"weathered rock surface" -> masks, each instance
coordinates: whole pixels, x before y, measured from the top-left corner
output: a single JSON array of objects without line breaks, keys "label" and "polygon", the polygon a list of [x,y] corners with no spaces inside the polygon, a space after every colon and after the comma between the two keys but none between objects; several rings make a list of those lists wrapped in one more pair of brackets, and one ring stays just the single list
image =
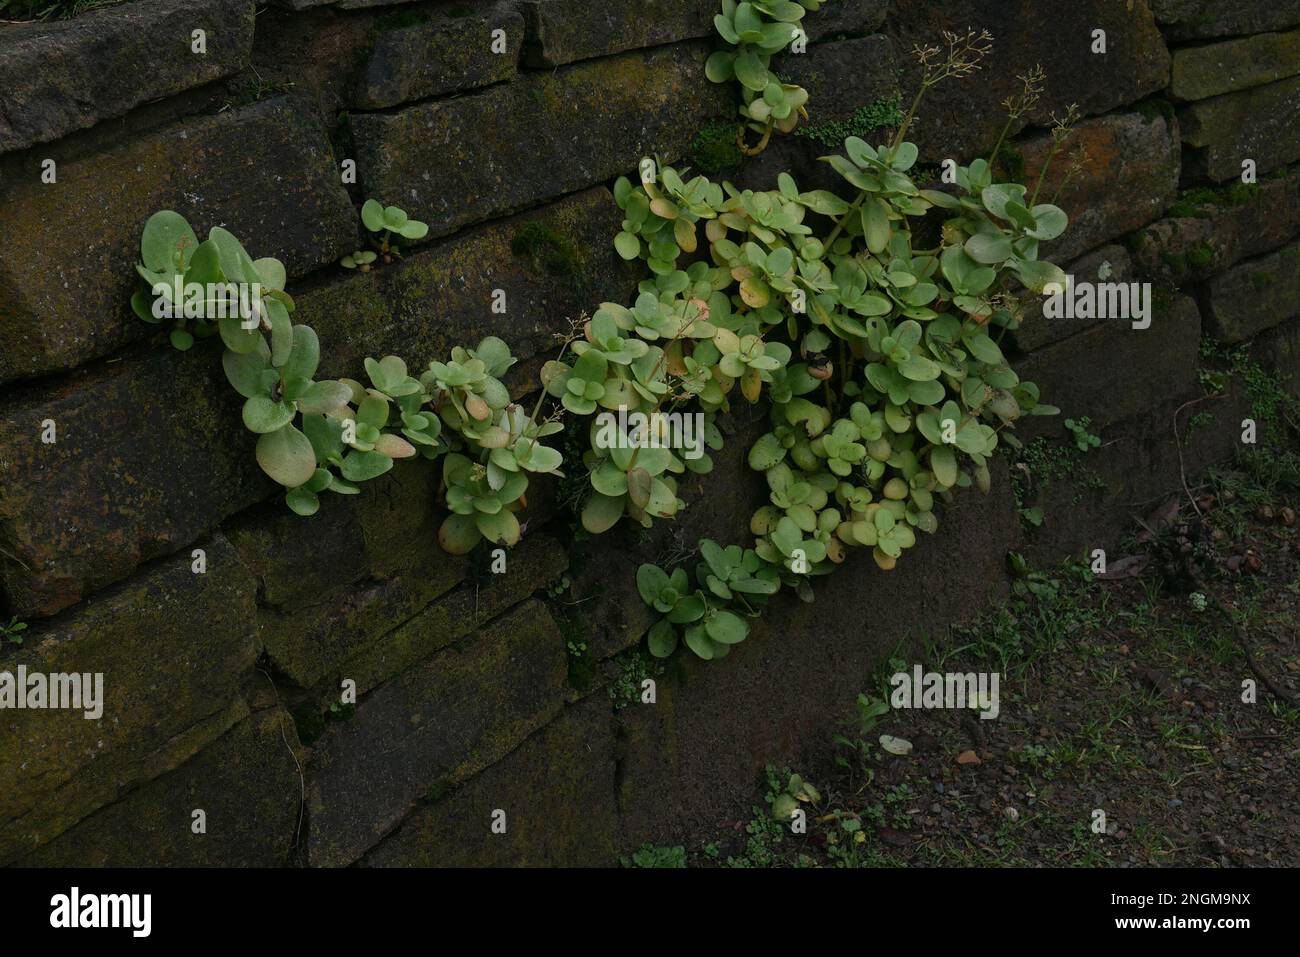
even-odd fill
[{"label": "weathered rock surface", "polygon": [[[298,745],[291,717],[278,708],[253,713],[180,767],[143,786],[96,813],[19,862],[22,866],[65,867],[270,867],[285,865],[297,836],[302,796],[301,764],[306,758]],[[193,832],[195,810],[203,810],[206,833]]]},{"label": "weathered rock surface", "polygon": [[[568,331],[570,322],[607,300],[623,301],[636,290],[636,272],[614,252],[613,241],[622,216],[609,191],[598,186],[525,215],[477,228],[453,239],[412,253],[397,266],[363,275],[354,274],[298,295],[295,321],[314,326],[322,341],[322,376],[356,376],[366,356],[403,355],[412,369],[424,370],[431,359],[445,359],[454,345],[473,345],[489,334],[505,338],[520,363],[511,372],[511,382],[536,373],[541,361],[529,361],[555,347],[555,334]],[[505,314],[493,312],[494,290],[504,292]]]},{"label": "weathered rock surface", "polygon": [[[1200,388],[1178,395],[1135,416],[1104,429],[1101,446],[1078,456],[1052,476],[1027,476],[1030,484],[1042,487],[1025,494],[1024,506],[1041,508],[1043,524],[1025,533],[1024,552],[1035,565],[1055,564],[1067,557],[1090,558],[1093,549],[1104,548],[1112,561],[1122,553],[1113,550],[1133,531],[1135,519],[1147,519],[1168,495],[1185,496],[1182,477],[1199,475],[1204,469],[1227,460],[1240,448],[1240,424],[1251,404],[1236,381],[1224,398],[1207,400]],[[1071,438],[1056,439],[1066,456],[1075,456]]]},{"label": "weathered rock surface", "polygon": [[17,676],[19,666],[31,673],[102,674],[102,717],[88,720],[82,710],[0,710],[0,776],[7,784],[0,792],[0,862],[51,839],[100,807],[114,801],[130,789],[172,769],[218,737],[248,711],[239,691],[256,658],[254,582],[228,544],[219,537],[206,541],[207,571],[195,575],[189,552],[178,554],[50,624],[31,626],[22,649],[6,651],[0,661],[0,670]]},{"label": "weathered rock surface", "polygon": [[[921,638],[943,635],[954,621],[976,614],[986,602],[1006,595],[1005,556],[1019,536],[1004,462],[994,458],[992,494],[964,493],[940,514],[940,530],[908,552],[895,573],[880,572],[867,554],[854,555],[836,574],[818,582],[816,601],[807,605],[787,594],[774,601],[749,637],[722,662],[703,662],[688,654],[670,660],[654,705],[632,704],[617,712],[622,746],[619,792],[626,846],[697,839],[700,824],[734,818],[736,809],[750,806],[765,764],[799,764],[811,742],[828,741],[849,715],[853,701],[883,660],[918,649]],[[937,595],[962,596],[959,602],[934,600]]]},{"label": "weathered rock surface", "polygon": [[314,606],[285,615],[265,608],[259,614],[259,635],[270,657],[284,673],[304,688],[330,689],[336,697],[339,680],[351,679],[362,694],[389,678],[459,640],[557,578],[567,566],[567,557],[554,539],[530,536],[509,553],[506,574],[475,570],[473,559],[449,557],[437,547],[435,524],[421,541],[391,540],[388,547],[405,555],[403,571],[389,575],[378,575],[333,593],[316,593]]},{"label": "weathered rock surface", "polygon": [[[237,515],[223,531],[258,580],[260,604],[268,610],[288,615],[319,605],[323,595],[351,588],[364,578],[385,579],[409,570],[409,549],[437,546],[430,540],[441,517],[436,500],[442,470],[441,463],[418,458],[402,462],[385,475],[362,484],[359,495],[322,495],[320,510],[308,519],[297,515],[276,500]],[[441,552],[451,565],[457,561]]]},{"label": "weathered rock surface", "polygon": [[1199,39],[1255,33],[1288,27],[1300,24],[1300,8],[1293,3],[1273,0],[1171,0],[1151,0],[1151,6],[1158,21],[1173,40]]},{"label": "weathered rock surface", "polygon": [[1300,313],[1300,243],[1294,243],[1271,254],[1243,262],[1210,283],[1208,297],[1207,330],[1215,339],[1227,343],[1241,342]]},{"label": "weathered rock surface", "polygon": [[691,44],[611,57],[534,75],[475,94],[417,106],[396,113],[356,116],[352,122],[359,174],[367,194],[386,196],[429,223],[431,236],[445,235],[468,223],[520,209],[634,169],[642,157],[654,153],[669,163],[685,153],[697,129],[710,118],[731,114],[731,92],[704,79],[703,66],[708,46]]},{"label": "weathered rock surface", "polygon": [[812,44],[804,54],[784,53],[774,61],[773,68],[784,81],[802,86],[809,91],[809,124],[813,126],[850,119],[859,108],[894,94],[897,87],[897,66],[893,41],[882,33],[866,37]]},{"label": "weathered rock surface", "polygon": [[1194,202],[1195,196],[1186,197],[1169,210],[1180,214],[1152,224],[1136,235],[1133,245],[1135,259],[1144,273],[1179,285],[1215,276],[1241,260],[1275,249],[1300,233],[1300,170],[1292,169],[1281,175],[1266,177],[1255,188],[1239,185],[1224,189],[1213,200]]},{"label": "weathered rock surface", "polygon": [[803,26],[810,40],[815,41],[838,36],[859,36],[877,30],[884,21],[888,10],[889,0],[836,0],[836,2],[824,4],[819,10],[804,19]]},{"label": "weathered rock surface", "polygon": [[[1008,341],[1018,350],[1028,352],[1065,339],[1092,326],[1109,320],[1091,316],[1044,316],[1045,297],[1030,295],[1028,299],[1021,327],[1009,334]],[[1098,249],[1063,267],[1072,280],[1072,288],[1077,288],[1077,283],[1129,283],[1136,279],[1131,258],[1123,246],[1109,245]]]},{"label": "weathered rock surface", "polygon": [[[928,95],[911,135],[922,148],[922,159],[935,163],[948,156],[966,160],[992,148],[1006,120],[1001,103],[1020,88],[1016,74],[1041,63],[1049,74],[1045,94],[1028,123],[1049,126],[1051,114],[1063,115],[1068,104],[1077,103],[1084,115],[1099,114],[1136,101],[1163,88],[1168,82],[1170,57],[1146,0],[1073,0],[1067,3],[1044,3],[1039,0],[945,0],[941,3],[895,3],[885,27],[896,40],[899,51],[910,51],[916,46],[942,45],[942,30],[964,34],[969,27],[988,29],[995,37],[993,59],[971,78],[946,81]],[[1107,53],[1092,53],[1097,29],[1106,31]],[[915,65],[909,60],[904,89],[916,89]]]},{"label": "weathered rock surface", "polygon": [[[14,613],[24,617],[51,614],[126,576],[144,561],[170,553],[198,539],[222,519],[270,494],[274,486],[259,471],[253,455],[254,437],[241,426],[239,397],[225,380],[217,350],[203,347],[184,354],[162,348],[143,356],[107,365],[93,376],[72,378],[53,391],[22,395],[0,402],[0,565],[5,593]],[[53,422],[55,442],[42,442],[45,422]]]},{"label": "weathered rock surface", "polygon": [[[516,74],[524,35],[524,18],[516,11],[504,5],[466,12],[462,15],[433,16],[423,22],[383,30],[382,22],[371,53],[360,71],[353,104],[357,109],[377,109],[508,80]],[[498,30],[504,31],[504,48],[499,53],[493,49]]]},{"label": "weathered rock surface", "polygon": [[[608,696],[599,692],[573,706],[501,760],[447,796],[413,811],[387,839],[361,861],[363,866],[470,867],[542,867],[611,866],[615,860],[618,838],[615,774],[614,727]],[[493,815],[504,811],[505,834],[492,833]]]},{"label": "weathered rock surface", "polygon": [[[0,29],[0,88],[5,94],[0,106],[0,153],[23,149],[125,114],[135,107],[234,74],[247,62],[253,39],[254,5],[250,0],[217,0],[197,5],[187,0],[147,0],[88,12],[70,20]],[[194,30],[204,30],[204,52],[193,52]]]},{"label": "weathered rock surface", "polygon": [[1199,100],[1272,82],[1300,73],[1300,30],[1287,33],[1269,33],[1211,44],[1178,49],[1173,54],[1171,94],[1181,100]]},{"label": "weathered rock surface", "polygon": [[713,18],[721,8],[711,0],[610,0],[597,4],[579,0],[522,0],[519,8],[528,20],[530,40],[525,53],[526,63],[533,67],[553,67],[630,50],[714,35]]},{"label": "weathered rock surface", "polygon": [[354,718],[335,727],[317,746],[309,787],[309,862],[319,866],[342,866],[359,858],[426,796],[436,794],[492,764],[560,712],[567,670],[564,640],[541,603],[530,602],[479,631],[463,647],[446,650],[424,664],[384,684],[360,701]]},{"label": "weathered rock surface", "polygon": [[[1171,119],[1157,110],[1114,114],[1081,122],[1061,153],[1053,161],[1038,198],[1061,206],[1071,219],[1065,235],[1043,246],[1042,257],[1058,262],[1070,259],[1148,223],[1162,215],[1177,195],[1180,171],[1180,155],[1176,128]],[[1017,144],[1024,161],[1026,183],[1035,184],[1052,145],[1049,136],[1041,135]],[[1071,176],[1070,169],[1081,148],[1087,152],[1083,168]]]},{"label": "weathered rock surface", "polygon": [[1195,149],[1188,164],[1192,174],[1223,182],[1241,177],[1245,160],[1254,160],[1257,174],[1263,174],[1300,159],[1300,75],[1282,81],[1194,103],[1179,111],[1179,120],[1184,142]]},{"label": "weathered rock surface", "polygon": [[0,382],[72,367],[149,335],[156,328],[139,320],[130,309],[129,297],[140,281],[133,268],[140,258],[140,234],[147,218],[160,209],[173,209],[185,215],[202,236],[211,226],[223,225],[242,239],[253,257],[274,256],[284,262],[291,278],[335,260],[355,248],[357,221],[320,125],[299,101],[280,97],[233,112],[188,121],[91,157],[58,165],[56,183],[43,183],[38,158],[32,158],[27,176],[0,184],[0,235],[5,236],[6,250],[0,261]]},{"label": "weathered rock surface", "polygon": [[1285,321],[1260,334],[1253,344],[1257,360],[1267,369],[1276,370],[1283,384],[1293,396],[1300,397],[1300,318]]},{"label": "weathered rock surface", "polygon": [[1032,353],[1017,367],[1022,379],[1032,380],[1039,386],[1044,400],[1062,409],[1061,416],[1026,418],[1017,423],[1017,436],[1026,441],[1041,435],[1064,435],[1064,418],[1089,417],[1094,431],[1141,413],[1190,390],[1195,382],[1202,319],[1193,298],[1179,295],[1170,300],[1155,300],[1149,329],[1135,329],[1127,319],[1109,319],[1065,340]]}]

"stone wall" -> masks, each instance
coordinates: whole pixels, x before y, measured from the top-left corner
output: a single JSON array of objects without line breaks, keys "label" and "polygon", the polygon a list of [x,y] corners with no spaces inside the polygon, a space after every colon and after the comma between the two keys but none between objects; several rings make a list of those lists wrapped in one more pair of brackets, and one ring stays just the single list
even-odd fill
[{"label": "stone wall", "polygon": [[[812,91],[812,125],[856,122],[909,83],[911,45],[972,23],[995,32],[999,52],[986,72],[934,94],[916,127],[926,163],[991,148],[1016,73],[1042,62],[1049,91],[1007,151],[1032,176],[1045,159],[1050,115],[1077,101],[1089,161],[1064,184],[1061,163],[1047,184],[1074,221],[1049,254],[1079,276],[1153,280],[1161,285],[1149,330],[1110,321],[1030,321],[1014,338],[1020,366],[1067,415],[1087,415],[1106,440],[1090,462],[1100,482],[1043,489],[1044,527],[1025,533],[1002,459],[990,495],[967,494],[943,513],[942,528],[889,575],[860,560],[819,586],[816,604],[778,601],[749,639],[721,664],[678,656],[658,676],[653,706],[609,694],[641,678],[637,646],[650,617],[634,591],[634,568],[704,536],[740,541],[757,490],[743,454],[758,413],[737,413],[714,475],[685,485],[689,508],[672,527],[576,542],[571,508],[544,487],[505,575],[437,549],[437,468],[405,464],[352,500],[335,496],[311,520],[291,515],[260,471],[213,349],[173,352],[127,306],[141,225],[157,208],[177,208],[201,231],[225,224],[257,255],[283,259],[299,309],[323,340],[326,375],[354,375],[363,357],[397,351],[421,363],[489,333],[505,337],[525,361],[515,388],[525,389],[556,329],[604,299],[627,299],[638,278],[611,250],[619,219],[608,185],[650,151],[669,162],[704,163],[701,132],[732,114],[732,92],[702,77],[716,0],[272,0],[136,0],[55,24],[0,26],[0,615],[28,621],[24,644],[0,649],[0,670],[103,672],[104,718],[59,711],[0,711],[0,864],[231,865],[608,864],[626,847],[698,834],[749,802],[759,769],[823,744],[871,671],[902,642],[937,634],[1005,593],[1004,554],[1015,548],[1046,559],[1113,542],[1134,510],[1178,485],[1180,467],[1196,470],[1232,454],[1242,403],[1220,401],[1180,454],[1173,435],[1177,411],[1196,395],[1199,338],[1251,343],[1261,361],[1300,383],[1300,2],[1280,0],[835,0],[809,19],[810,47],[780,68]],[[333,265],[359,243],[356,205],[376,194],[431,223],[430,235],[396,267],[363,276]],[[726,177],[768,189],[782,168],[809,185],[828,181],[815,138],[789,136]],[[537,221],[566,254],[541,257],[515,240]],[[1038,420],[1029,436],[1059,437],[1061,421]],[[337,706],[343,679],[359,691],[357,706]],[[507,315],[490,311],[492,289],[507,291]],[[1244,160],[1259,172],[1257,187],[1239,187]],[[359,184],[340,182],[346,159],[356,160]],[[506,811],[506,834],[489,831],[495,811]],[[193,30],[205,31],[206,53],[192,53]],[[195,809],[206,812],[206,834],[192,833]]]}]

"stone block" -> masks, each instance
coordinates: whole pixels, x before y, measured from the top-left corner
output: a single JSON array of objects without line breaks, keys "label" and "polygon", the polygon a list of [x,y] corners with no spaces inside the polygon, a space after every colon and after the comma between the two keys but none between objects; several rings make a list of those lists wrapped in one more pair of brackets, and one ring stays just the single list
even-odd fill
[{"label": "stone block", "polygon": [[[461,11],[464,15],[441,15],[386,29],[381,18],[370,55],[363,64],[352,103],[358,109],[377,109],[479,87],[511,79],[516,73],[524,37],[524,20],[517,11],[503,6]],[[505,51],[496,53],[493,48],[497,29],[505,32]]]},{"label": "stone block", "polygon": [[1133,237],[1133,256],[1144,275],[1181,285],[1214,277],[1243,259],[1272,251],[1300,233],[1300,170],[1293,168],[1263,179],[1256,185],[1240,184],[1214,191],[1192,190],[1170,209],[1170,217],[1151,224]]},{"label": "stone block", "polygon": [[1016,368],[1022,378],[1037,383],[1044,401],[1062,409],[1060,416],[1029,416],[1017,422],[1017,436],[1025,442],[1042,435],[1065,435],[1064,419],[1088,417],[1094,433],[1124,419],[1135,417],[1191,389],[1195,383],[1202,321],[1194,299],[1179,295],[1169,302],[1158,298],[1153,304],[1150,328],[1135,330],[1127,319],[1109,319],[1065,340],[1033,352]]},{"label": "stone block", "polygon": [[[1073,0],[1067,3],[1044,3],[1039,0],[945,0],[941,3],[895,4],[885,26],[901,51],[911,51],[916,46],[943,46],[942,30],[964,34],[968,28],[987,29],[995,37],[992,58],[971,78],[947,80],[928,95],[910,135],[921,146],[922,160],[936,163],[949,156],[964,161],[991,150],[1006,120],[1002,102],[1021,87],[1017,77],[1040,63],[1047,71],[1046,91],[1035,112],[1025,119],[1030,125],[1047,126],[1053,113],[1063,115],[1068,104],[1077,103],[1085,116],[1101,114],[1135,102],[1167,86],[1171,59],[1146,0]],[[903,89],[916,90],[918,70],[909,57]],[[1094,30],[1106,31],[1107,53],[1093,53]]]},{"label": "stone block", "polygon": [[156,328],[133,314],[128,300],[141,281],[135,271],[144,223],[156,211],[170,208],[184,214],[201,236],[220,224],[240,237],[254,257],[273,256],[284,262],[291,278],[337,260],[356,247],[357,220],[321,127],[299,100],[280,97],[227,113],[190,120],[132,140],[105,152],[59,164],[56,183],[42,183],[39,157],[25,157],[22,178],[9,177],[0,189],[0,234],[6,237],[6,254],[0,261],[0,383],[76,366],[156,333]]},{"label": "stone block", "polygon": [[0,862],[45,843],[126,792],[179,765],[214,740],[248,712],[241,690],[256,661],[254,582],[231,547],[221,538],[206,540],[207,571],[195,575],[188,552],[174,556],[55,621],[30,627],[22,647],[1,652],[0,670],[17,680],[22,667],[30,683],[34,674],[102,675],[101,717],[87,719],[84,709],[0,710],[0,778],[7,782],[0,794],[0,816],[7,824],[0,834]]},{"label": "stone block", "polygon": [[[91,375],[69,378],[50,391],[22,391],[0,402],[0,567],[5,595],[14,613],[24,617],[51,614],[128,575],[141,563],[189,545],[228,516],[272,493],[273,484],[261,474],[254,457],[255,438],[242,427],[239,396],[227,385],[216,348],[205,345],[183,354],[167,348],[103,366]],[[51,422],[54,442],[41,441]]]},{"label": "stone block", "polygon": [[1182,100],[1200,100],[1276,81],[1300,73],[1300,30],[1286,33],[1269,33],[1217,43],[1187,47],[1176,50],[1173,55],[1170,91],[1175,98]]},{"label": "stone block", "polygon": [[1266,256],[1242,262],[1210,283],[1208,293],[1207,332],[1220,342],[1233,343],[1246,340],[1258,333],[1300,313],[1300,242],[1292,244]]},{"label": "stone block", "polygon": [[[1175,199],[1180,178],[1180,152],[1176,127],[1171,118],[1155,108],[1147,111],[1114,114],[1081,122],[1063,151],[1053,161],[1039,194],[1039,201],[1055,202],[1070,216],[1070,225],[1064,236],[1043,245],[1042,256],[1056,262],[1066,261],[1159,218]],[[1051,147],[1049,136],[1043,134],[1017,144],[1024,162],[1025,182],[1035,185]],[[1082,170],[1070,176],[1071,161],[1080,147],[1087,152]]]},{"label": "stone block", "polygon": [[359,702],[354,718],[337,725],[317,743],[309,785],[309,862],[315,866],[339,866],[351,863],[380,841],[419,801],[473,775],[503,757],[522,740],[555,717],[561,709],[567,669],[564,641],[542,604],[530,601],[480,631],[462,647],[447,649],[429,661],[379,687]]},{"label": "stone block", "polygon": [[[615,862],[618,832],[614,726],[609,698],[601,692],[573,706],[501,760],[438,801],[417,807],[388,838],[361,861],[362,866],[403,867],[609,867]],[[505,834],[492,834],[493,815],[504,811]]]},{"label": "stone block", "polygon": [[1165,32],[1173,40],[1203,39],[1255,33],[1300,25],[1300,8],[1293,3],[1266,0],[1151,0],[1151,7]]},{"label": "stone block", "polygon": [[[197,6],[188,0],[148,0],[88,11],[70,20],[9,26],[0,32],[0,88],[5,91],[4,109],[0,113],[0,153],[23,149],[35,144],[49,142],[99,122],[124,115],[133,108],[235,74],[247,63],[253,40],[254,4],[248,0],[215,0]],[[204,30],[205,49],[194,53],[192,37],[194,30]]]},{"label": "stone block", "polygon": [[360,178],[367,194],[384,196],[430,224],[430,236],[442,236],[472,222],[514,211],[634,170],[642,157],[654,154],[669,163],[686,153],[696,130],[712,117],[730,115],[732,92],[704,78],[703,67],[709,46],[692,43],[606,58],[525,77],[475,94],[411,107],[396,113],[357,115],[352,122]]},{"label": "stone block", "polygon": [[[184,764],[94,814],[19,862],[20,866],[55,867],[273,867],[286,865],[299,835],[302,789],[301,767],[307,758],[298,744],[291,717],[280,709],[255,712]],[[194,810],[203,810],[206,833],[193,833]]]},{"label": "stone block", "polygon": [[1300,159],[1300,75],[1277,82],[1191,104],[1178,111],[1184,144],[1194,149],[1188,161],[1189,171],[1221,183],[1242,177],[1245,161],[1253,160],[1256,174],[1267,173]]}]

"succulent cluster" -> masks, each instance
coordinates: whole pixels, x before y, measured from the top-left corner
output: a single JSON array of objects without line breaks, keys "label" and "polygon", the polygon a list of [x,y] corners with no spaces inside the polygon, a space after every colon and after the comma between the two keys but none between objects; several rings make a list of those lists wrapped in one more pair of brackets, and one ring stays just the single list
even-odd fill
[{"label": "succulent cluster", "polygon": [[[244,422],[258,439],[257,459],[300,515],[316,512],[322,491],[350,494],[402,458],[443,456],[443,489],[449,514],[438,535],[445,550],[462,555],[484,541],[515,544],[531,473],[560,473],[562,455],[541,441],[560,430],[562,414],[590,418],[581,523],[592,535],[608,531],[625,516],[646,527],[680,513],[677,475],[709,472],[723,439],[714,419],[738,404],[768,403],[771,426],[748,450],[748,464],[766,478],[769,499],[751,516],[752,548],[702,541],[694,573],[642,565],[636,578],[641,597],[664,617],[649,631],[649,651],[663,658],[683,643],[702,659],[720,658],[744,638],[769,597],[787,586],[811,601],[813,581],[864,548],[885,571],[938,524],[935,508],[957,488],[990,486],[989,458],[1023,415],[1055,414],[1011,368],[998,342],[1022,318],[1024,297],[1067,279],[1038,253],[1068,225],[1065,212],[1038,199],[1039,186],[996,182],[991,162],[977,158],[945,184],[918,184],[913,175],[919,149],[904,138],[924,94],[943,78],[973,73],[992,38],[972,32],[919,52],[924,78],[910,110],[889,142],[873,145],[853,136],[827,162],[851,188],[845,197],[824,188],[805,191],[784,172],[772,191],[743,190],[643,160],[638,183],[620,177],[613,192],[624,218],[613,245],[625,260],[645,262],[647,273],[631,306],[607,302],[576,326],[558,357],[542,367],[540,394],[529,416],[500,379],[515,361],[506,343],[492,336],[415,376],[397,356],[365,360],[367,380],[315,380],[320,350],[313,330],[290,322],[283,267],[274,260],[252,260],[231,234],[216,229],[202,246],[179,214],[160,212],[146,225],[140,273],[148,281],[183,274],[263,281],[273,291],[254,329],[223,320],[194,327],[221,332],[228,380],[245,397]],[[734,47],[710,59],[709,78],[740,81],[745,118],[765,131],[785,130],[804,102],[770,73],[770,55],[792,41],[813,0],[724,0],[717,29]],[[361,211],[366,228],[383,235],[379,255],[396,256],[391,237],[420,238],[428,227],[372,200]],[[702,436],[698,455],[686,453],[662,423],[676,415],[699,416]],[[1058,123],[1053,156],[1069,132]],[[649,427],[622,431],[634,415]]]},{"label": "succulent cluster", "polygon": [[[925,78],[906,118],[889,142],[875,145],[849,136],[841,153],[823,158],[852,189],[848,198],[827,190],[802,191],[790,175],[781,173],[775,190],[760,193],[683,177],[667,167],[635,188],[620,182],[616,197],[627,218],[615,246],[624,258],[644,258],[654,278],[643,285],[673,315],[698,298],[713,334],[678,336],[667,392],[674,395],[673,373],[708,385],[695,391],[710,412],[727,409],[736,396],[751,403],[767,395],[771,426],[749,449],[748,464],[765,475],[770,498],[752,517],[753,550],[739,551],[753,581],[789,585],[809,599],[811,577],[829,573],[855,549],[869,549],[878,567],[890,571],[919,535],[937,530],[936,505],[962,486],[990,487],[989,458],[1022,415],[1056,414],[1011,368],[998,343],[1021,320],[1023,296],[1067,280],[1060,268],[1039,258],[1040,244],[1062,235],[1068,218],[1055,204],[1037,202],[1038,187],[996,182],[991,164],[982,158],[956,169],[952,184],[919,184],[912,177],[919,150],[904,137],[925,92],[945,77],[969,75],[988,51],[990,36],[947,36],[947,47],[918,51]],[[745,592],[681,591],[688,581],[679,568],[656,593],[679,592],[671,607],[643,584],[642,596],[665,615],[649,635],[653,653],[668,654],[681,638],[701,658],[719,658],[729,647],[700,623],[730,610],[742,620],[758,611]],[[795,4],[726,4],[718,27],[726,40],[754,44],[747,57],[762,53],[760,13],[796,23]],[[736,78],[751,90],[738,65],[742,51],[724,51],[714,57],[711,78]],[[916,248],[917,231],[932,237],[933,248]],[[666,575],[643,565],[652,585]],[[696,248],[700,222],[709,247]],[[1058,148],[1069,130],[1059,123]]]},{"label": "succulent cluster", "polygon": [[400,249],[395,237],[413,241],[424,238],[428,233],[428,224],[409,218],[404,210],[393,205],[386,206],[373,198],[368,200],[362,205],[361,216],[363,225],[371,235],[372,249],[360,249],[340,259],[340,266],[368,273],[378,261],[387,264],[400,257]]},{"label": "succulent cluster", "polygon": [[797,39],[806,37],[801,24],[804,16],[820,8],[822,0],[723,0],[721,13],[714,17],[715,29],[729,47],[715,52],[706,63],[706,76],[715,83],[739,82],[741,89],[739,111],[747,129],[759,134],[758,146],[750,148],[741,143],[742,150],[751,155],[765,148],[774,131],[789,133],[795,129],[801,117],[807,119],[808,92],[800,86],[783,82],[771,68],[771,59]]},{"label": "succulent cluster", "polygon": [[215,226],[202,243],[182,215],[171,211],[160,211],[148,219],[141,240],[141,261],[135,268],[143,283],[131,298],[132,309],[141,320],[158,325],[166,315],[175,321],[169,337],[175,349],[188,350],[198,340],[218,334],[230,349],[247,351],[262,330],[269,334],[279,357],[284,358],[291,346],[293,301],[285,291],[285,267],[273,257],[254,261],[232,233]]},{"label": "succulent cluster", "polygon": [[681,640],[699,657],[709,660],[726,657],[731,646],[745,640],[749,631],[749,620],[758,616],[768,596],[778,592],[782,584],[777,570],[753,551],[735,546],[723,547],[705,538],[699,544],[702,561],[698,564],[694,583],[684,568],[677,568],[670,574],[652,564],[641,564],[636,575],[638,591],[645,602],[664,616],[648,632],[648,646],[652,655],[663,658],[671,656]]},{"label": "succulent cluster", "polygon": [[[395,460],[422,456],[431,460],[447,452],[443,473],[449,514],[438,539],[447,551],[462,555],[484,540],[511,545],[519,540],[519,524],[514,514],[524,503],[529,473],[558,472],[562,456],[540,440],[562,428],[557,422],[536,422],[541,403],[530,417],[514,402],[500,378],[515,362],[505,341],[490,336],[471,349],[456,347],[447,362],[432,361],[418,377],[411,375],[404,360],[396,356],[364,360],[367,383],[352,379],[315,379],[321,357],[318,336],[311,327],[290,322],[291,298],[284,296],[263,300],[266,307],[256,326],[237,317],[212,320],[201,312],[193,328],[204,336],[218,331],[224,343],[223,368],[232,387],[244,398],[242,417],[245,428],[257,435],[256,458],[264,473],[286,489],[286,503],[299,515],[312,515],[319,509],[321,493],[358,494],[360,484],[389,472]],[[204,283],[272,281],[274,291],[283,290],[285,271],[275,259],[252,260],[235,236],[217,228],[201,245],[183,216],[166,210],[149,218],[142,237],[140,272],[158,296],[166,293],[160,277],[170,268],[190,282],[197,274]],[[153,319],[152,302],[141,292],[136,300],[136,312]],[[171,341],[179,348],[189,348],[194,339],[178,340],[174,330]]]},{"label": "succulent cluster", "polygon": [[[825,158],[857,192],[850,200],[824,190],[802,192],[788,174],[771,193],[686,184],[673,169],[661,169],[656,183],[619,184],[619,203],[629,217],[621,234],[639,237],[636,253],[649,262],[654,278],[644,283],[636,314],[672,317],[666,328],[606,305],[601,312],[621,334],[659,341],[679,325],[667,346],[666,383],[656,385],[659,397],[692,394],[709,413],[768,396],[772,427],[751,446],[747,461],[768,480],[769,501],[752,516],[753,560],[774,573],[763,578],[795,585],[832,570],[854,549],[869,549],[880,568],[892,569],[903,552],[938,527],[935,505],[958,487],[989,485],[988,458],[1021,415],[1055,413],[1010,367],[996,339],[1020,320],[1018,291],[1066,281],[1060,269],[1038,258],[1039,243],[1059,236],[1067,222],[1058,207],[1030,202],[1024,185],[995,183],[988,163],[981,159],[958,169],[952,192],[919,187],[909,175],[918,153],[906,140],[875,147],[850,137],[842,154]],[[674,609],[657,628],[650,645],[660,651],[676,645],[667,625],[686,626],[687,645],[702,657],[719,657],[714,638]],[[939,247],[915,249],[911,223],[936,213]],[[692,242],[702,221],[708,247],[701,259]],[[703,599],[715,611],[730,598]],[[690,230],[668,226],[686,218]],[[634,251],[620,238],[620,253]]]}]

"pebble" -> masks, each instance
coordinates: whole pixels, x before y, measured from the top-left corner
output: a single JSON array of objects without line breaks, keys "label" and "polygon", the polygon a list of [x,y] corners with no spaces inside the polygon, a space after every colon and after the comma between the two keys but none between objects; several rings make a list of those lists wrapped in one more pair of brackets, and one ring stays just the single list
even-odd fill
[{"label": "pebble", "polygon": [[1005,815],[1010,821],[1015,822],[1019,820],[1019,813],[1018,809],[1012,806],[1008,806],[1004,810]]}]

